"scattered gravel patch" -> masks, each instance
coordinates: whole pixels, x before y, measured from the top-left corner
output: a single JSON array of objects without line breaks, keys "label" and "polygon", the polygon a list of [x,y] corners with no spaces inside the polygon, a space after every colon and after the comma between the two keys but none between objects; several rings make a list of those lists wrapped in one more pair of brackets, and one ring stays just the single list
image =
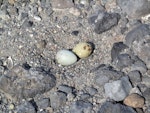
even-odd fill
[{"label": "scattered gravel patch", "polygon": [[[150,82],[150,57],[149,53],[150,47],[150,23],[149,19],[150,11],[150,4],[149,0],[139,0],[135,1],[131,0],[98,0],[31,0],[0,0],[0,112],[3,113],[127,113],[149,113],[150,109],[149,91],[150,85],[149,80]],[[67,57],[59,55],[61,62],[56,58],[56,54],[61,50],[66,50],[74,54],[75,60],[71,63],[72,56]],[[127,106],[124,106],[125,99],[128,99]],[[133,94],[138,94],[133,98],[128,98]],[[69,61],[69,65],[62,65]],[[135,103],[140,103],[136,107]]]}]

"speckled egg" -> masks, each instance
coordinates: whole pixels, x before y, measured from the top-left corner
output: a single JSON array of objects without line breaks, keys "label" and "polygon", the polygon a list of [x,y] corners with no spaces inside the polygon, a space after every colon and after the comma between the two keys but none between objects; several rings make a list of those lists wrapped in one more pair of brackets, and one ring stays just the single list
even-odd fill
[{"label": "speckled egg", "polygon": [[73,64],[77,61],[77,56],[72,52],[68,50],[61,50],[59,51],[58,51],[56,55],[56,59],[58,63],[65,66]]},{"label": "speckled egg", "polygon": [[86,42],[82,42],[82,43],[77,44],[73,49],[72,51],[80,58],[85,58],[89,56],[92,52],[93,49],[91,44],[90,44]]}]

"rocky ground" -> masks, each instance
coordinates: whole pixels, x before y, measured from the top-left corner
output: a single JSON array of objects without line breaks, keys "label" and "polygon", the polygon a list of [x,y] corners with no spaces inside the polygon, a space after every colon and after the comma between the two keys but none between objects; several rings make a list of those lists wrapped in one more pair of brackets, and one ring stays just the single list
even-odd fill
[{"label": "rocky ground", "polygon": [[[0,0],[0,113],[150,113],[150,32],[150,0]],[[93,52],[89,57],[80,59],[74,64],[67,66],[59,65],[56,59],[56,55],[59,50],[66,49],[70,50],[80,42],[90,42],[93,47]]]}]

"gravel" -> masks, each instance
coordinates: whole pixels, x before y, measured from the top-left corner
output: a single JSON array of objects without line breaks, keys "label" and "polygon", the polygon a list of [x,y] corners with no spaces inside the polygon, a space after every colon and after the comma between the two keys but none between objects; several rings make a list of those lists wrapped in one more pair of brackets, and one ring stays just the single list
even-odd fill
[{"label": "gravel", "polygon": [[[114,113],[149,113],[150,109],[149,91],[150,85],[150,70],[150,51],[150,21],[149,17],[150,13],[149,0],[125,0],[127,1],[119,0],[44,0],[0,0],[0,112],[3,113]],[[73,47],[82,42],[86,42],[92,44],[93,49],[92,54],[86,58],[80,59],[78,58],[74,64],[67,66],[63,66],[58,63],[56,59],[57,52],[61,50],[67,50],[72,51]],[[145,99],[140,109],[138,108],[133,109],[133,104],[129,104],[126,107],[123,103],[125,98],[133,93],[136,93]],[[134,98],[130,99],[132,103],[136,103],[137,99]]]}]

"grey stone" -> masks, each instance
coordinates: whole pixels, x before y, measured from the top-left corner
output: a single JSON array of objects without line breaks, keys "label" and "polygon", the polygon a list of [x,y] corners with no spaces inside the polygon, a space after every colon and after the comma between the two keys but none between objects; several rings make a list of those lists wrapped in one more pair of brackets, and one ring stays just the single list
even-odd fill
[{"label": "grey stone", "polygon": [[116,104],[115,104],[111,102],[105,102],[101,107],[97,113],[135,113],[137,112],[133,110],[133,108],[126,106],[123,105],[118,103]]},{"label": "grey stone", "polygon": [[55,80],[54,76],[50,73],[48,73],[41,68],[30,68],[29,70],[25,70],[22,66],[18,65],[14,66],[6,75],[2,75],[0,78],[0,91],[4,92],[8,95],[9,95],[12,100],[19,100],[31,98],[37,95],[37,94],[41,94],[52,89],[55,85]]},{"label": "grey stone", "polygon": [[142,60],[138,59],[131,65],[131,71],[135,71],[136,70],[141,71],[139,72],[143,74],[147,72],[147,68],[146,65]]},{"label": "grey stone", "polygon": [[36,100],[36,104],[38,108],[39,109],[45,109],[50,106],[50,99],[46,98],[42,98],[44,99],[41,99],[37,101]]},{"label": "grey stone", "polygon": [[130,17],[136,18],[140,18],[140,17],[149,13],[150,11],[150,1],[148,0],[117,0],[117,4],[122,8],[123,12],[127,13]]},{"label": "grey stone", "polygon": [[132,87],[130,82],[129,81],[127,77],[122,77],[121,80],[118,80],[111,83],[107,83],[104,85],[105,93],[106,97],[110,97],[109,98],[114,100],[117,101],[122,101],[129,93]]},{"label": "grey stone", "polygon": [[117,58],[114,62],[117,62],[115,63],[117,67],[117,68],[122,69],[131,65],[134,61],[129,54],[119,54]]},{"label": "grey stone", "polygon": [[2,5],[3,1],[4,0],[0,0],[0,7]]},{"label": "grey stone", "polygon": [[147,102],[150,103],[150,88],[147,88],[143,93],[143,95]]},{"label": "grey stone", "polygon": [[82,101],[83,100],[80,100],[76,101],[71,104],[70,113],[91,113],[91,112],[93,105],[91,103]]},{"label": "grey stone", "polygon": [[119,79],[121,80],[124,91],[129,94],[131,89],[132,89],[132,86],[129,80],[128,76],[124,76]]},{"label": "grey stone", "polygon": [[36,113],[36,111],[32,104],[30,102],[26,101],[25,102],[18,106],[16,111],[18,112],[16,113]]},{"label": "grey stone", "polygon": [[116,58],[117,60],[118,55],[123,51],[128,48],[127,45],[123,44],[123,42],[116,42],[118,43],[114,43],[112,48],[111,51],[111,55],[112,63]]},{"label": "grey stone", "polygon": [[94,31],[98,34],[102,33],[109,30],[113,27],[117,25],[120,18],[120,15],[116,13],[101,13],[103,14],[99,14],[95,22],[95,26]]},{"label": "grey stone", "polygon": [[137,84],[135,83],[141,82],[141,73],[139,71],[135,70],[136,71],[132,71],[128,73],[129,78],[132,84]]},{"label": "grey stone", "polygon": [[109,77],[108,77],[104,75],[97,75],[95,78],[95,83],[100,86],[104,85],[106,83],[110,80]]},{"label": "grey stone", "polygon": [[146,24],[143,24],[139,26],[130,31],[127,35],[125,39],[125,43],[129,46],[140,59],[145,62],[148,69],[150,68],[150,51],[149,53],[150,47],[150,25]]},{"label": "grey stone", "polygon": [[5,29],[4,28],[0,28],[0,35],[2,35],[4,33]]},{"label": "grey stone", "polygon": [[102,68],[97,68],[94,72],[95,76],[94,80],[95,78],[95,83],[100,86],[104,85],[106,83],[111,79],[116,80],[120,78],[122,75],[123,77],[123,73],[112,69],[108,67],[104,68],[106,67]]},{"label": "grey stone", "polygon": [[88,18],[88,22],[90,25],[94,25],[96,22],[97,17],[98,19],[98,13],[97,13],[90,15]]},{"label": "grey stone", "polygon": [[67,100],[67,97],[65,93],[61,92],[55,92],[50,94],[50,99],[51,107],[55,109],[58,109],[59,107],[64,105]]},{"label": "grey stone", "polygon": [[75,30],[74,32],[73,30],[71,34],[77,36],[78,36],[79,32],[80,31]]},{"label": "grey stone", "polygon": [[73,89],[70,87],[66,85],[60,85],[58,88],[58,90],[64,92],[68,94],[68,93],[72,93]]},{"label": "grey stone", "polygon": [[134,42],[135,41],[140,42],[143,38],[144,37],[147,35],[150,35],[150,26],[146,24],[142,24],[140,25],[135,28],[134,28],[126,35],[125,40],[125,44],[130,47],[132,47],[132,46]]}]

